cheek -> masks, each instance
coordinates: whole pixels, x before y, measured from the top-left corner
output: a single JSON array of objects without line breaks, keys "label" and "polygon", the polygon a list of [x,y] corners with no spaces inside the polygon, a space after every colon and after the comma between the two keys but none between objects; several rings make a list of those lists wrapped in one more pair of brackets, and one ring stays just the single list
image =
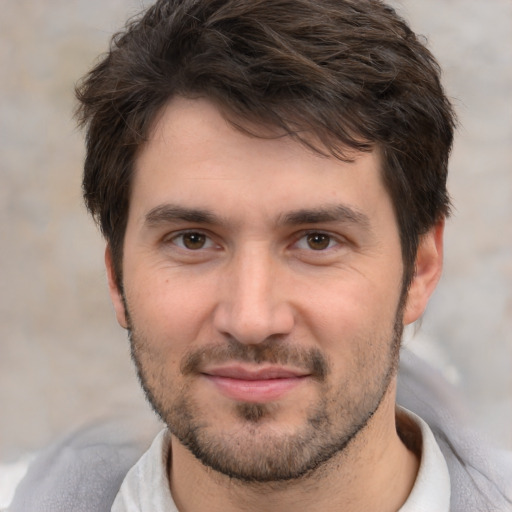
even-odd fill
[{"label": "cheek", "polygon": [[203,287],[199,290],[194,280],[158,276],[155,278],[147,275],[133,280],[134,285],[130,286],[129,281],[125,286],[126,298],[133,328],[137,330],[144,338],[152,350],[160,352],[160,356],[167,358],[171,352],[177,357],[191,347],[197,339],[201,338],[201,333],[206,327],[205,318],[209,315],[212,308],[211,301],[212,294]]},{"label": "cheek", "polygon": [[382,279],[380,281],[370,280],[360,275],[355,275],[350,278],[332,280],[319,287],[309,287],[307,293],[308,301],[303,306],[302,317],[308,328],[319,341],[325,350],[335,354],[340,358],[350,361],[351,357],[374,344],[376,339],[384,339],[389,340],[393,333],[400,294],[400,284],[397,279],[391,284]]}]

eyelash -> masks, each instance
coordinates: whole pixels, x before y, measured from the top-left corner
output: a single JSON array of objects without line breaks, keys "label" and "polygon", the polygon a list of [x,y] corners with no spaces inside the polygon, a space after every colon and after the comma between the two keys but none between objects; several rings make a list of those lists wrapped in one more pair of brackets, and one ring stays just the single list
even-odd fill
[{"label": "eyelash", "polygon": [[325,252],[333,249],[337,246],[342,245],[347,242],[343,240],[342,237],[334,235],[331,233],[319,230],[309,230],[301,233],[294,244],[294,245],[298,245],[302,240],[305,240],[306,244],[308,243],[307,238],[310,236],[315,235],[328,238],[328,246],[324,248],[314,249],[310,247],[306,248],[302,248],[302,250],[319,253]]},{"label": "eyelash", "polygon": [[[181,249],[192,252],[198,251],[202,249],[209,249],[214,247],[215,243],[210,235],[200,230],[188,230],[173,234],[171,237],[165,237],[167,238],[163,241],[167,243],[172,243]],[[209,247],[200,247],[196,249],[192,249],[185,246],[183,239],[188,235],[197,235],[205,238],[205,242]],[[180,238],[183,243],[176,243]]]},{"label": "eyelash", "polygon": [[[340,237],[324,231],[318,230],[309,230],[300,233],[296,238],[292,246],[296,246],[299,250],[316,253],[323,253],[333,249],[337,246],[346,244],[346,240],[340,239]],[[200,230],[188,230],[173,234],[171,237],[167,237],[164,241],[166,243],[172,243],[181,249],[190,252],[194,252],[206,249],[214,249],[215,243],[210,235]],[[200,237],[204,237],[206,246],[202,246],[195,249],[185,246],[184,237],[188,235],[197,235]],[[315,249],[311,247],[298,247],[299,243],[303,241],[308,245],[308,237],[313,236],[313,235],[318,236],[320,245],[322,242],[321,236],[327,238],[327,246]],[[181,243],[176,242],[181,239]]]}]

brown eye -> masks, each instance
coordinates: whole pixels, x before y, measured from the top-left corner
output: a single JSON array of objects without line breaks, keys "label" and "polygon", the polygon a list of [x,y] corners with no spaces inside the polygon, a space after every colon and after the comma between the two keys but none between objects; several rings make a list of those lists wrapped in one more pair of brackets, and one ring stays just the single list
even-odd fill
[{"label": "brown eye", "polygon": [[321,233],[311,233],[307,235],[307,244],[310,249],[315,250],[323,250],[329,247],[331,241],[331,237],[329,235]]},{"label": "brown eye", "polygon": [[198,233],[186,233],[181,235],[184,247],[190,250],[198,250],[204,248],[207,238],[204,234]]}]

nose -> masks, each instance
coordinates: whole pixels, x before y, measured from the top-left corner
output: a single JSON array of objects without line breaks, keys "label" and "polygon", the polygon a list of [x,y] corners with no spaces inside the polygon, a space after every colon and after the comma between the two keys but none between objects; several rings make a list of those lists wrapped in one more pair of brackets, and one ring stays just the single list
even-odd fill
[{"label": "nose", "polygon": [[279,262],[263,247],[253,247],[246,249],[234,258],[225,272],[220,283],[220,299],[214,314],[214,327],[225,336],[232,337],[241,343],[248,344],[258,344],[273,336],[290,334],[294,325],[294,313],[283,286],[283,272],[279,268]]}]

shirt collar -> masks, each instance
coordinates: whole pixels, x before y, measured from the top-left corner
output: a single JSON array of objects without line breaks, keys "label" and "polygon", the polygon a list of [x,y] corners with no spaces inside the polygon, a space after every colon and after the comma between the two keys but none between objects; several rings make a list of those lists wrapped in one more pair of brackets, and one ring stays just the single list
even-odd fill
[{"label": "shirt collar", "polygon": [[451,492],[450,477],[447,465],[444,457],[440,449],[428,424],[417,415],[401,407],[397,407],[399,413],[404,414],[415,423],[421,432],[421,457],[419,470],[412,490],[407,500],[398,512],[449,512],[450,508],[450,498]]},{"label": "shirt collar", "polygon": [[[170,492],[167,474],[167,463],[170,450],[170,434],[165,428],[157,436],[148,450],[128,473],[124,480],[112,507],[112,512],[139,512],[147,510],[154,512],[178,512]],[[421,418],[413,413],[402,408],[398,408],[399,412],[406,415],[421,430],[421,459],[418,474],[412,490],[405,504],[400,508],[399,512],[449,512],[450,502],[450,478],[446,462],[430,428]]]}]

